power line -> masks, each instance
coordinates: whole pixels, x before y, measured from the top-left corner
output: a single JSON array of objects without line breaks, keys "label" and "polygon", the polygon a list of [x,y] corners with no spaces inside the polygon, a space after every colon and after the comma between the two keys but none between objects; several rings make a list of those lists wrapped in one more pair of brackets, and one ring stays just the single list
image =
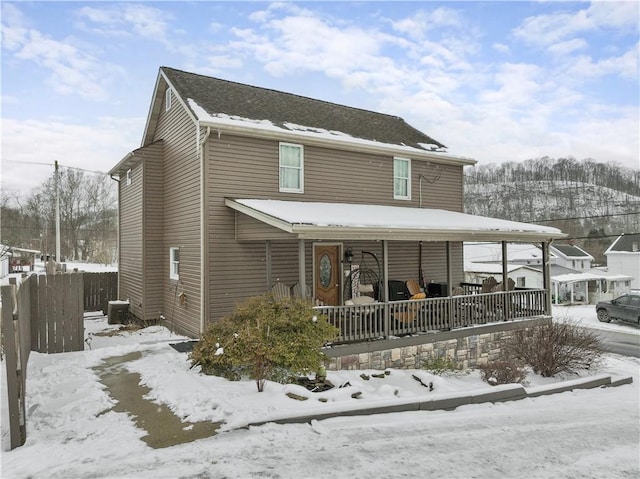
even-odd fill
[{"label": "power line", "polygon": [[640,212],[629,212],[627,213],[621,213],[601,215],[584,216],[549,219],[533,220],[537,223],[544,222],[548,222],[568,220],[588,219],[599,218],[603,218],[621,216],[636,215],[640,214]]},{"label": "power line", "polygon": [[[107,175],[107,173],[102,171],[94,170],[90,170],[78,167],[71,166],[58,163],[58,166],[64,168],[77,170],[91,173],[103,175]],[[41,165],[46,166],[55,167],[55,163],[34,162],[17,160],[4,160],[4,161],[13,163],[26,164]]]}]

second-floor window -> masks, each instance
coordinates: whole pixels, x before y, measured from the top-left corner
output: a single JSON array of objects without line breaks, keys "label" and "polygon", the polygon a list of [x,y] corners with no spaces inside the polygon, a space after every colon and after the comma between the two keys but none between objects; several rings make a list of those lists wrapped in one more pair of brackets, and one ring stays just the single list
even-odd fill
[{"label": "second-floor window", "polygon": [[131,185],[132,181],[132,170],[130,169],[129,168],[126,172],[126,180],[125,184],[127,185]]},{"label": "second-floor window", "polygon": [[165,98],[165,111],[169,111],[171,108],[171,88],[167,88],[167,89],[165,93],[166,97]]},{"label": "second-floor window", "polygon": [[411,173],[411,163],[409,159],[399,158],[394,158],[393,169],[394,199],[402,199],[411,200],[411,187],[410,183]]},{"label": "second-floor window", "polygon": [[304,159],[303,146],[294,144],[284,143],[280,143],[279,152],[279,191],[284,192],[291,192],[302,193],[304,189]]}]

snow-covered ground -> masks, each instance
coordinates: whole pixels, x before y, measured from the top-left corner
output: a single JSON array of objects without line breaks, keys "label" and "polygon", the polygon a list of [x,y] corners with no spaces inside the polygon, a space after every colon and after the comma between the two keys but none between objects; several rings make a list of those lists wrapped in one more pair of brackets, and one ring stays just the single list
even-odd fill
[{"label": "snow-covered ground", "polygon": [[[310,413],[351,407],[356,401],[364,407],[487,388],[477,372],[439,377],[424,371],[392,370],[387,377],[362,380],[360,371],[328,372],[328,379],[338,386],[349,382],[351,386],[313,394],[297,386],[268,383],[265,392],[258,393],[253,381],[233,382],[201,375],[190,367],[186,354],[175,351],[169,344],[184,339],[159,326],[110,336],[98,336],[99,331],[118,329],[99,315],[85,319],[87,337],[91,332],[90,351],[49,355],[32,353],[28,364],[27,443],[12,451],[3,450],[7,440],[3,430],[2,478],[74,478],[97,477],[126,478],[236,478],[259,477],[281,478],[434,477],[460,478],[475,477],[605,477],[609,478],[640,477],[639,360],[608,354],[600,371],[619,376],[633,376],[633,384],[604,389],[582,390],[504,403],[461,406],[454,411],[411,412],[328,419],[307,424],[273,425],[234,429],[251,422],[305,412]],[[206,439],[162,449],[152,449],[139,439],[145,434],[127,414],[110,411],[114,403],[92,367],[100,365],[104,359],[137,351],[143,352],[141,358],[124,364],[139,375],[150,390],[149,399],[166,404],[183,419],[224,421],[225,432]],[[555,315],[593,326],[640,333],[633,325],[598,323],[592,307],[556,307]],[[413,373],[435,385],[431,393],[411,377]],[[311,396],[306,402],[288,398],[286,391]],[[532,387],[554,380],[529,376]],[[356,390],[362,393],[359,400],[351,397]]]}]

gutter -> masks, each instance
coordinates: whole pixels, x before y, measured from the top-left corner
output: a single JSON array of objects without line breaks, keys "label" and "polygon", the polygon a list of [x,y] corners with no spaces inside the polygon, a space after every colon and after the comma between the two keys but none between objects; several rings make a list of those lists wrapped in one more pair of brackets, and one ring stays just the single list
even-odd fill
[{"label": "gutter", "polygon": [[326,138],[302,132],[289,131],[279,128],[275,130],[245,126],[232,125],[225,122],[218,122],[207,120],[199,120],[200,126],[206,126],[221,131],[245,135],[249,135],[253,137],[281,141],[288,141],[299,142],[303,140],[306,145],[330,148],[334,149],[338,148],[342,150],[385,155],[409,156],[413,159],[422,159],[449,165],[454,164],[465,166],[475,165],[477,161],[472,158],[422,150],[411,147],[383,143],[377,144],[370,140],[353,141],[352,137],[335,136],[335,138]]},{"label": "gutter", "polygon": [[211,133],[211,127],[207,126],[206,134],[201,138],[200,130],[201,126],[199,120],[196,123],[196,136],[198,152],[200,164],[200,208],[201,213],[200,222],[200,232],[201,236],[200,249],[200,266],[201,270],[200,275],[200,335],[204,333],[205,326],[208,315],[208,301],[204,294],[208,290],[207,286],[209,277],[208,270],[208,241],[206,236],[208,231],[207,225],[208,217],[207,203],[206,168],[206,157],[204,149],[206,143]]}]

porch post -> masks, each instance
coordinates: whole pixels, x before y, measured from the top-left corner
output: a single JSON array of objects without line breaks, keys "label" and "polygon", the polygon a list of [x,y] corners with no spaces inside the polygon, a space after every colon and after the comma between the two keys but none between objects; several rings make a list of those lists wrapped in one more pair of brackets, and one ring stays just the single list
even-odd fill
[{"label": "porch post", "polygon": [[272,260],[271,241],[266,239],[265,244],[265,250],[266,272],[267,292],[271,291],[272,281]]},{"label": "porch post", "polygon": [[299,277],[298,281],[300,286],[300,293],[302,298],[307,298],[306,290],[306,286],[305,257],[305,239],[298,239],[298,253],[299,273]]},{"label": "porch post", "polygon": [[452,256],[452,249],[450,241],[446,241],[446,255],[447,277],[447,289],[446,296],[451,296],[452,290],[453,277]]},{"label": "porch post", "polygon": [[[546,292],[545,303],[545,314],[550,316],[552,308],[551,301],[551,288],[550,265],[549,242],[542,242],[542,251],[543,273],[543,288]],[[557,293],[556,298],[557,300]]]},{"label": "porch post", "polygon": [[383,295],[382,297],[385,305],[384,308],[384,330],[385,336],[387,339],[390,335],[390,313],[389,298],[388,283],[389,279],[388,274],[388,240],[382,240],[383,271]]},{"label": "porch post", "polygon": [[502,290],[507,292],[508,272],[507,263],[508,259],[507,246],[506,240],[501,242],[502,250]]}]

